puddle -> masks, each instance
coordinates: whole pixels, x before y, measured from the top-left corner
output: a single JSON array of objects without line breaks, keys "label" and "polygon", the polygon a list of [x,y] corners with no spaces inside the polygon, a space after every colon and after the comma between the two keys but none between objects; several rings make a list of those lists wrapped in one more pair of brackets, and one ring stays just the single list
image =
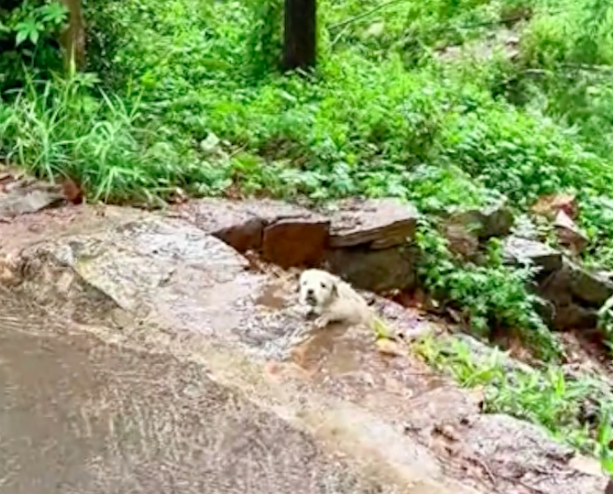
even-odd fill
[{"label": "puddle", "polygon": [[287,292],[292,289],[286,284],[281,281],[264,286],[260,295],[255,300],[256,305],[262,306],[274,310],[279,310],[286,309],[290,304]]},{"label": "puddle", "polygon": [[[376,412],[403,414],[402,408],[413,398],[444,385],[444,381],[416,358],[386,355],[377,349],[374,332],[365,327],[351,327],[341,324],[331,324],[325,329],[311,330],[300,317],[289,310],[295,302],[292,284],[286,280],[278,280],[264,286],[254,299],[258,311],[240,333],[244,342],[268,359],[287,364],[288,376],[299,376],[343,399],[348,399],[363,406],[367,400]],[[413,321],[405,314],[404,324],[417,326],[420,321]],[[410,354],[408,345],[405,350]],[[302,371],[297,374],[297,367]]]},{"label": "puddle", "polygon": [[[327,328],[311,330],[303,319],[288,310],[294,302],[291,282],[277,280],[264,286],[254,299],[258,310],[240,332],[242,339],[257,353],[274,362],[275,380],[280,372],[288,378],[307,379],[310,384],[344,400],[348,400],[386,416],[397,416],[400,421],[410,405],[410,400],[444,385],[444,381],[418,359],[410,356],[410,348],[406,347],[407,356],[396,356],[384,354],[378,350],[373,332],[365,327],[351,327],[341,324],[330,324]],[[407,316],[405,324],[418,325],[419,321],[412,321]]]},{"label": "puddle", "polygon": [[194,364],[183,364],[171,356],[140,353],[105,344],[90,336],[69,333],[63,321],[56,321],[11,298],[10,294],[0,292],[0,489],[3,494],[101,493],[242,493],[361,493],[394,492],[388,488],[356,475],[340,461],[321,451],[308,436],[292,428],[276,416],[263,411],[241,397],[211,381],[202,368]]},{"label": "puddle", "polygon": [[314,383],[332,390],[339,396],[350,399],[360,404],[374,396],[382,396],[372,401],[379,408],[384,407],[388,401],[395,410],[399,404],[407,404],[406,400],[437,388],[443,385],[443,380],[418,361],[407,357],[387,355],[377,350],[374,333],[365,328],[351,327],[337,324],[311,334],[307,340],[293,349],[293,361],[306,370]]}]

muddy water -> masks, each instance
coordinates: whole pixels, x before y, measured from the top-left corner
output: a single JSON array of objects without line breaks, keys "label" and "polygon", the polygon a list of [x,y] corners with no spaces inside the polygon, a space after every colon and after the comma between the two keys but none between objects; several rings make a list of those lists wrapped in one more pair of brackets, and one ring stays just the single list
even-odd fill
[{"label": "muddy water", "polygon": [[[329,392],[364,406],[373,405],[374,409],[382,415],[388,417],[396,412],[400,421],[406,411],[402,408],[409,399],[439,388],[444,385],[444,381],[420,362],[414,359],[396,358],[378,351],[373,331],[365,327],[349,327],[341,323],[332,323],[324,330],[305,330],[300,337],[291,340],[284,335],[267,342],[263,349],[268,352],[267,357],[285,352],[289,355],[288,360],[295,362],[308,374],[312,385],[323,387]],[[274,312],[280,313],[292,305],[290,290],[280,281],[265,286],[257,298],[256,303]],[[270,323],[261,326],[267,328],[275,325]],[[284,327],[291,327],[291,323],[283,323]],[[402,349],[403,345],[399,343],[398,350]]]},{"label": "muddy water", "polygon": [[180,363],[171,356],[138,353],[105,344],[89,336],[70,332],[62,321],[55,321],[0,290],[0,493],[9,494],[98,493],[102,494],[127,493],[220,493],[359,493],[390,492],[387,488],[353,474],[342,461],[323,452],[304,434],[292,428],[275,416],[257,408],[239,394],[217,385],[200,366]]}]

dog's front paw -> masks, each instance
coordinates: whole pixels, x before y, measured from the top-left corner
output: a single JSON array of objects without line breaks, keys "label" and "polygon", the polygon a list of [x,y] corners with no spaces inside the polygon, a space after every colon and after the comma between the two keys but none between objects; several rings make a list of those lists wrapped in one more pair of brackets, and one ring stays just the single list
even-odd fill
[{"label": "dog's front paw", "polygon": [[327,327],[330,322],[328,317],[322,315],[318,317],[314,320],[313,325],[316,329],[323,329]]}]

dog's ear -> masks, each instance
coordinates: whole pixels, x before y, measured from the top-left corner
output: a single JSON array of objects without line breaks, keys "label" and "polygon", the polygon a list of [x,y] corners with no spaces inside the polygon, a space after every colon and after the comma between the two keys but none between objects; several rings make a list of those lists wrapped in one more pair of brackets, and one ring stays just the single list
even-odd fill
[{"label": "dog's ear", "polygon": [[338,297],[339,293],[338,286],[338,281],[337,279],[333,279],[332,282],[332,293],[333,297]]}]

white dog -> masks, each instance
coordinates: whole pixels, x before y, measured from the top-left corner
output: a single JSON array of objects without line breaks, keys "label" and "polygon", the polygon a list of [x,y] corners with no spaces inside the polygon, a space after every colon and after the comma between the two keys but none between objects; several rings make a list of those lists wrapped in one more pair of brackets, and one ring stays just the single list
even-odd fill
[{"label": "white dog", "polygon": [[300,303],[309,308],[309,314],[317,316],[315,323],[317,327],[322,328],[333,322],[344,322],[352,325],[361,324],[371,325],[373,317],[372,311],[366,302],[350,285],[331,273],[315,269],[308,269],[301,274],[299,282],[299,295]]}]

